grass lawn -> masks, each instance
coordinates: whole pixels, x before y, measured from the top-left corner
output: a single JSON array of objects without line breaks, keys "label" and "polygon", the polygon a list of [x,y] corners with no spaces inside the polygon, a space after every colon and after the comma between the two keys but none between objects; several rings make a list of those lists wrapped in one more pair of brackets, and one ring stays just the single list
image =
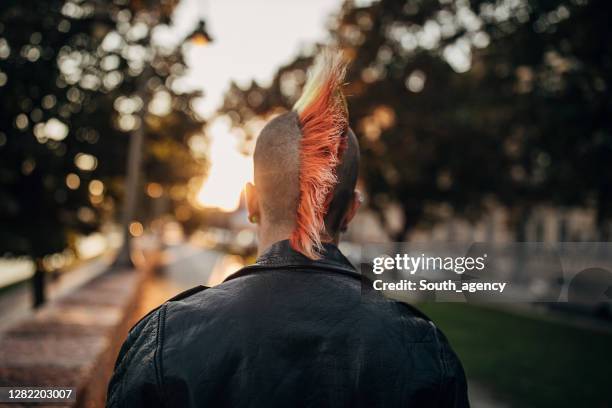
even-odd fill
[{"label": "grass lawn", "polygon": [[434,320],[446,335],[462,361],[468,377],[488,386],[503,399],[521,407],[612,407],[612,334],[567,326],[560,323],[515,315],[510,313],[466,304],[450,303],[429,303],[420,305],[421,309]]}]

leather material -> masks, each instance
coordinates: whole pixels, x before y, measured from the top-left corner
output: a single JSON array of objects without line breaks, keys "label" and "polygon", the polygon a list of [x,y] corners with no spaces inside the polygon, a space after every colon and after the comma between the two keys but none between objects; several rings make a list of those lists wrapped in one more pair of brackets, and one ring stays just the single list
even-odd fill
[{"label": "leather material", "polygon": [[292,250],[286,240],[274,245],[252,265],[233,274],[223,283],[212,288],[198,287],[167,302],[144,318],[132,329],[120,352],[109,388],[107,407],[447,407],[469,407],[465,377],[462,366],[443,335],[430,320],[414,307],[385,298],[375,291],[362,289],[361,276],[335,246],[327,244],[323,259],[313,261]]}]

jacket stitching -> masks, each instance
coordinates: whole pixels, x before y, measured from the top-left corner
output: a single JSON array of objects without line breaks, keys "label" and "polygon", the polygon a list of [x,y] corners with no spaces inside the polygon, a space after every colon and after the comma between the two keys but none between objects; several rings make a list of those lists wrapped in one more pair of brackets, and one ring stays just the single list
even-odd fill
[{"label": "jacket stitching", "polygon": [[166,309],[165,303],[160,309],[157,331],[155,352],[154,353],[154,363],[156,378],[156,383],[160,397],[163,406],[167,406],[165,399],[163,383],[163,362],[162,358],[163,348],[163,340],[165,323]]}]

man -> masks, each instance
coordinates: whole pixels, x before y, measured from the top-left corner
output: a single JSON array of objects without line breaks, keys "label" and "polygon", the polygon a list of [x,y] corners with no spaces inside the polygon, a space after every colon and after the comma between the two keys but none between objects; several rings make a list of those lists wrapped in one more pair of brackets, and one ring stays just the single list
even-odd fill
[{"label": "man", "polygon": [[324,53],[293,110],[272,120],[261,132],[254,152],[254,183],[246,186],[249,220],[258,225],[259,255],[256,263],[233,274],[221,284],[213,288],[197,287],[170,300],[141,320],[131,331],[120,353],[108,393],[108,407],[326,407],[468,407],[465,377],[460,363],[444,337],[429,319],[412,307],[386,298],[374,291],[362,290],[361,276],[336,247],[340,234],[355,215],[360,203],[360,195],[355,189],[359,164],[359,148],[355,135],[348,127],[347,108],[340,89],[344,75],[344,66],[338,54]]}]

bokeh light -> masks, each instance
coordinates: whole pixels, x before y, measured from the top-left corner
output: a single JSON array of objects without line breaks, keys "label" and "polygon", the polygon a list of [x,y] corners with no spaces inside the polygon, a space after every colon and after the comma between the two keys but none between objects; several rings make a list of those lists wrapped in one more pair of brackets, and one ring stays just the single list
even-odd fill
[{"label": "bokeh light", "polygon": [[137,237],[141,236],[144,232],[144,228],[142,224],[139,222],[135,221],[130,223],[129,227],[129,231],[132,236]]}]

